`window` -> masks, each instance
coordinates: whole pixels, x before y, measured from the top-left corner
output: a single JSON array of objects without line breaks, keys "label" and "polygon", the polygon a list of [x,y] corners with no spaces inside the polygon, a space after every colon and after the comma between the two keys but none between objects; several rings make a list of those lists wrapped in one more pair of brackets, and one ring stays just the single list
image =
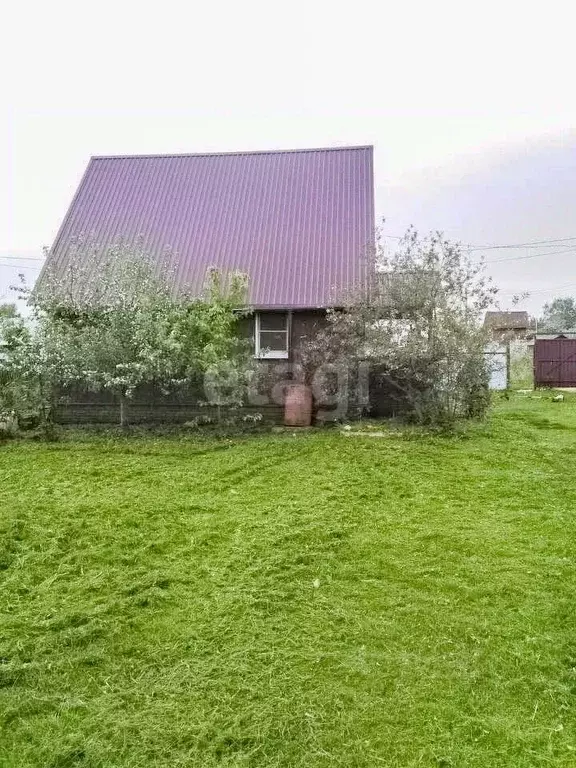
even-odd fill
[{"label": "window", "polygon": [[290,315],[286,312],[261,312],[256,314],[255,323],[255,357],[270,359],[288,359],[289,345]]}]

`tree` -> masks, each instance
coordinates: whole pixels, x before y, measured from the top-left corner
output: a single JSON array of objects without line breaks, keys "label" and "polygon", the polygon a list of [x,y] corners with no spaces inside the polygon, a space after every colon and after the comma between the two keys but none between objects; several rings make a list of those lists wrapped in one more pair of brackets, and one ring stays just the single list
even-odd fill
[{"label": "tree", "polygon": [[46,322],[37,318],[25,319],[20,316],[14,317],[0,317],[0,411],[11,413],[17,416],[20,422],[28,421],[46,424],[50,421],[54,392],[59,382],[65,380],[71,371],[71,362],[74,358],[70,346],[67,342],[69,335],[60,322]]},{"label": "tree", "polygon": [[17,317],[19,313],[15,304],[13,303],[0,303],[0,318],[13,318]]},{"label": "tree", "polygon": [[[243,346],[236,333],[237,308],[245,304],[245,277],[231,274],[227,283],[217,271],[209,271],[204,296],[172,295],[169,270],[156,265],[141,248],[122,244],[103,250],[81,242],[65,271],[45,274],[39,288],[29,294],[33,320],[4,367],[4,373],[31,395],[32,383],[40,396],[42,417],[46,418],[56,392],[64,385],[79,384],[93,390],[107,390],[114,393],[120,404],[120,422],[124,426],[127,416],[127,403],[141,385],[151,384],[167,392],[186,384],[192,378],[225,364],[240,366]],[[98,265],[97,280],[91,271]]]},{"label": "tree", "polygon": [[543,310],[543,314],[539,321],[538,326],[539,331],[557,332],[568,331],[576,329],[576,299],[572,297],[557,297],[551,302],[544,305]]},{"label": "tree", "polygon": [[345,396],[358,410],[362,404],[362,389],[365,385],[358,373],[363,367],[372,382],[385,382],[409,408],[410,416],[423,423],[450,424],[457,418],[482,414],[488,403],[485,351],[486,335],[481,323],[483,312],[492,304],[497,290],[483,274],[482,265],[474,262],[458,243],[452,243],[437,233],[421,239],[415,229],[409,229],[394,253],[388,254],[379,239],[364,282],[344,303],[343,309],[329,312],[327,327],[304,347],[301,357],[303,375],[312,383],[319,365],[328,363],[346,372]]}]

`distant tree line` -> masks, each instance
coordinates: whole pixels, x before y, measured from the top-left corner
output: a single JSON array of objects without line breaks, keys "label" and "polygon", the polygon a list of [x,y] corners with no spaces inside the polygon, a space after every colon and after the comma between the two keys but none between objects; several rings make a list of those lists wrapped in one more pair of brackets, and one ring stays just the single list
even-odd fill
[{"label": "distant tree line", "polygon": [[573,297],[558,297],[549,302],[544,305],[542,315],[534,323],[539,333],[571,332],[576,332],[576,299]]}]

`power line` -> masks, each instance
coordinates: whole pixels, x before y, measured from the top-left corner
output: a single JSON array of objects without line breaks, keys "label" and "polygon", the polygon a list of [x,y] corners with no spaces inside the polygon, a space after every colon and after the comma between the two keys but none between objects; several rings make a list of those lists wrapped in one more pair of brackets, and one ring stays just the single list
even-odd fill
[{"label": "power line", "polygon": [[[523,243],[509,244],[511,243],[496,245],[484,245],[462,244],[468,247],[470,251],[506,249],[520,248],[541,247],[559,247],[557,244],[576,241],[576,236],[558,239],[550,239],[539,241],[532,241]],[[398,240],[402,240],[404,236],[400,236],[385,234],[383,237]]]},{"label": "power line", "polygon": [[[520,244],[510,244],[487,246],[478,246],[470,247],[470,251],[483,250],[489,250],[503,248],[522,248],[539,246],[559,248],[561,243],[576,241],[576,237],[565,238],[552,240],[536,241]],[[486,260],[485,264],[492,264],[501,262],[530,259],[545,256],[556,256],[571,252],[575,252],[576,242],[572,247],[560,250],[549,251],[541,253],[518,256],[506,257],[499,259]],[[549,293],[553,292],[574,286],[576,282],[571,282],[561,285],[544,289],[538,289],[531,291],[525,291],[531,295],[535,293]],[[524,291],[518,290],[514,291],[501,291],[500,295],[515,295],[520,294]],[[402,237],[393,235],[383,235],[386,237],[399,240],[403,239]]]},{"label": "power line", "polygon": [[40,271],[41,266],[21,264],[15,263],[6,263],[0,261],[0,266],[13,268],[16,269],[28,269]]},{"label": "power line", "polygon": [[491,264],[510,261],[530,259],[545,256],[553,256],[562,255],[567,253],[574,252],[574,246],[569,248],[556,251],[551,251],[540,253],[521,256],[506,257],[499,259],[486,260],[485,263],[487,264]]},{"label": "power line", "polygon": [[19,260],[44,261],[46,257],[42,256],[18,256],[6,255],[2,255],[0,258],[5,259],[12,260],[10,259]]},{"label": "power line", "polygon": [[545,247],[553,247],[554,244],[572,241],[576,241],[576,236],[553,240],[533,241],[524,243],[514,244],[489,245],[477,246],[470,246],[470,250],[474,251],[479,250],[509,249],[512,248]]},{"label": "power line", "polygon": [[573,281],[562,285],[554,286],[550,288],[543,289],[529,290],[502,291],[498,292],[503,295],[516,295],[524,293],[528,293],[530,296],[535,293],[547,293],[552,292],[566,288],[576,285],[576,282]]}]

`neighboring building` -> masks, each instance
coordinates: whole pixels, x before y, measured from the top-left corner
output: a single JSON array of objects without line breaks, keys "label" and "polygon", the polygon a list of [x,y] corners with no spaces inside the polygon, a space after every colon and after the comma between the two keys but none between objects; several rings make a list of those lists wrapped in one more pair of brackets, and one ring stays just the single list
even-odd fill
[{"label": "neighboring building", "polygon": [[576,331],[571,331],[567,332],[543,333],[536,333],[532,334],[530,338],[529,345],[533,346],[536,340],[559,340],[563,339],[576,340]]},{"label": "neighboring building", "polygon": [[[368,146],[342,148],[209,154],[92,157],[51,250],[45,270],[64,270],[70,260],[75,238],[87,236],[103,250],[120,240],[139,242],[154,259],[165,261],[167,248],[176,289],[187,289],[200,296],[208,268],[215,267],[225,273],[237,269],[249,277],[249,304],[255,309],[250,328],[256,357],[268,359],[291,359],[300,337],[310,334],[327,307],[337,304],[346,291],[363,282],[374,230],[373,148]],[[90,272],[97,280],[97,263]]]},{"label": "neighboring building", "polygon": [[526,339],[529,331],[529,314],[525,311],[489,311],[485,313],[484,323],[485,327],[489,328],[491,332],[493,340],[497,341],[501,341]]}]

